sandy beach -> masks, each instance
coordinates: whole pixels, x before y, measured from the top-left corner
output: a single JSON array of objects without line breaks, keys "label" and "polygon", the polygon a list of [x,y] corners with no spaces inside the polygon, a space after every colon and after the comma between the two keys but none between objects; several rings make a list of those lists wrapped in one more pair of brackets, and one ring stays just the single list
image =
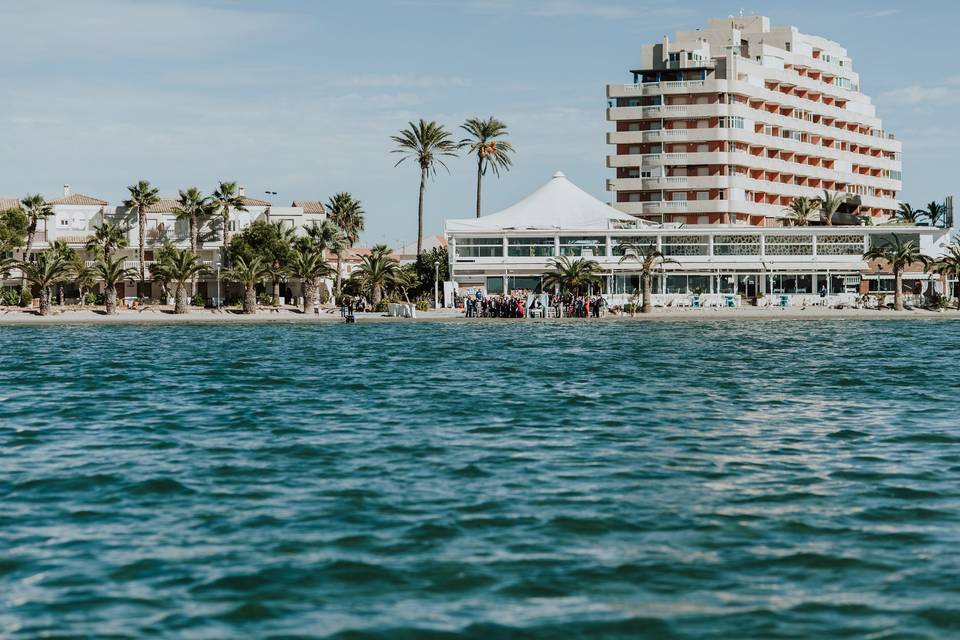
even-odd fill
[{"label": "sandy beach", "polygon": [[[376,322],[535,322],[542,323],[565,322],[658,321],[753,320],[960,320],[960,311],[954,310],[934,311],[918,309],[900,311],[867,309],[833,309],[816,307],[779,309],[746,307],[733,309],[677,309],[655,308],[651,314],[621,315],[608,314],[602,318],[527,319],[465,318],[463,312],[447,310],[422,312],[414,319],[388,317],[379,313],[355,314],[358,323]],[[207,324],[260,323],[344,323],[338,309],[325,309],[318,315],[301,313],[290,308],[277,311],[261,311],[256,314],[246,314],[230,311],[194,310],[186,314],[176,315],[171,309],[121,310],[109,317],[100,310],[72,308],[58,309],[50,316],[40,316],[36,311],[9,307],[0,309],[0,326],[84,324],[165,324],[178,323]]]}]

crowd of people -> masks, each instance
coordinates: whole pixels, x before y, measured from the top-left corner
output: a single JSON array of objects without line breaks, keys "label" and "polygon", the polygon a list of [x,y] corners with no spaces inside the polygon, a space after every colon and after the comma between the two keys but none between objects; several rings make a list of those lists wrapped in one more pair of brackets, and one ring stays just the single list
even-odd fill
[{"label": "crowd of people", "polygon": [[556,317],[598,318],[603,316],[608,305],[602,295],[590,296],[535,294],[525,290],[518,290],[506,295],[485,295],[482,290],[477,290],[464,297],[461,305],[465,312],[466,317],[499,318]]}]

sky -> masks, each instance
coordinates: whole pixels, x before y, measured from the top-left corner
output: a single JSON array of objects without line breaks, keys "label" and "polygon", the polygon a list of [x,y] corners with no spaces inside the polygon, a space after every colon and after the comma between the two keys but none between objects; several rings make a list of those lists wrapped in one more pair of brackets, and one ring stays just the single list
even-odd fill
[{"label": "sky", "polygon": [[[349,191],[364,204],[367,228],[361,242],[397,244],[416,240],[418,168],[397,162],[390,136],[419,118],[438,121],[461,138],[459,126],[466,118],[495,116],[507,123],[516,152],[512,171],[485,178],[484,213],[492,213],[527,195],[559,169],[584,190],[607,201],[605,85],[630,81],[628,70],[638,65],[641,45],[658,42],[663,35],[704,26],[708,17],[762,13],[776,23],[839,41],[852,57],[864,91],[875,100],[886,129],[904,141],[904,200],[919,206],[959,190],[955,150],[960,148],[960,72],[955,28],[960,21],[960,2],[941,0],[756,1],[568,0],[0,0],[0,25],[4,26],[4,51],[0,68],[0,197],[37,192],[57,198],[66,182],[76,191],[118,203],[134,181],[146,177],[166,195],[194,185],[208,192],[222,179],[245,184],[248,195],[287,205],[294,199],[328,199],[334,192]],[[474,215],[475,163],[454,157],[426,188],[426,234],[442,232],[444,219]]]}]

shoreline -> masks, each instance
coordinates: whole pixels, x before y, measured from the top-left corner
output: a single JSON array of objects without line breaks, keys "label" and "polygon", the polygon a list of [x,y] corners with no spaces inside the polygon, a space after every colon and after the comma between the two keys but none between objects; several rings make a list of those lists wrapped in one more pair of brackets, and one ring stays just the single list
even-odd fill
[{"label": "shoreline", "polygon": [[[601,318],[524,319],[510,318],[465,318],[463,312],[441,311],[419,312],[417,318],[395,318],[376,313],[356,314],[356,323],[385,322],[448,322],[465,323],[534,322],[539,324],[579,322],[681,321],[744,320],[764,321],[775,320],[960,320],[960,311],[954,309],[939,311],[916,309],[903,311],[862,309],[829,309],[811,307],[791,309],[752,308],[718,309],[673,309],[655,308],[651,314],[621,315],[607,315]],[[269,311],[247,314],[199,310],[180,315],[164,310],[122,310],[111,316],[92,310],[67,309],[46,317],[37,315],[33,310],[12,309],[0,310],[0,328],[5,326],[166,324],[329,324],[344,323],[338,309],[318,315],[301,313],[293,310]]]}]

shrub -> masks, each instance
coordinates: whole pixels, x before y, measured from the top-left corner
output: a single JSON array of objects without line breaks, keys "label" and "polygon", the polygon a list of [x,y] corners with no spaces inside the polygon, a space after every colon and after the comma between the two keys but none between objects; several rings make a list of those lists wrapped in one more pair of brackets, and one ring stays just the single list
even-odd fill
[{"label": "shrub", "polygon": [[388,309],[388,305],[389,303],[387,299],[381,299],[374,309],[374,312],[386,312]]},{"label": "shrub", "polygon": [[265,293],[261,293],[257,296],[258,304],[263,305],[274,305],[274,299],[272,294],[264,292]]},{"label": "shrub", "polygon": [[24,287],[20,294],[20,298],[19,303],[21,307],[29,307],[32,305],[33,297],[29,289]]},{"label": "shrub", "polygon": [[20,292],[16,290],[11,289],[0,291],[0,304],[7,306],[17,306],[20,302]]},{"label": "shrub", "polygon": [[319,294],[319,300],[322,305],[328,304],[330,300],[330,295],[326,288],[322,288]]},{"label": "shrub", "polygon": [[205,306],[205,299],[200,293],[195,293],[190,302],[191,306]]},{"label": "shrub", "polygon": [[430,305],[426,300],[422,299],[418,299],[416,302],[415,307],[417,311],[429,311]]}]

